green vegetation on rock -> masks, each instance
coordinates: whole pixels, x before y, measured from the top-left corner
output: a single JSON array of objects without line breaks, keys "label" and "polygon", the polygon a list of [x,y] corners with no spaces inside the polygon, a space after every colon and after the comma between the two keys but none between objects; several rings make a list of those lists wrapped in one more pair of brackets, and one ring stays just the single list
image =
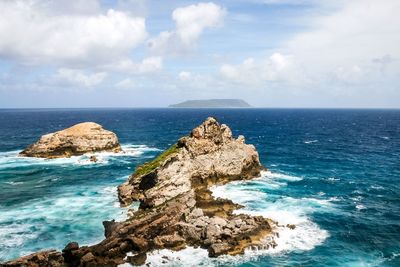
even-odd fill
[{"label": "green vegetation on rock", "polygon": [[147,162],[137,168],[135,174],[133,175],[137,177],[145,175],[151,172],[161,165],[169,156],[178,152],[179,150],[177,144],[174,144],[154,159],[153,161]]}]

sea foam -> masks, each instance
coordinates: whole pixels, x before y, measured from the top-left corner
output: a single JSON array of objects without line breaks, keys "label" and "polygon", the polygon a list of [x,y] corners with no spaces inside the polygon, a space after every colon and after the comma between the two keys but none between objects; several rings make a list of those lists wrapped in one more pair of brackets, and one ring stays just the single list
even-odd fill
[{"label": "sea foam", "polygon": [[[115,219],[119,221],[124,220],[127,216],[127,209],[119,207],[116,190],[116,186],[99,186],[95,188],[91,187],[66,188],[63,194],[52,197],[47,197],[40,200],[36,200],[21,206],[17,209],[8,209],[0,210],[0,240],[2,241],[0,245],[0,260],[8,259],[24,255],[40,249],[62,249],[69,241],[77,241],[83,244],[94,243],[102,240],[103,228],[101,221]],[[46,247],[42,247],[44,239],[46,242]],[[37,240],[42,240],[42,243],[38,243]],[[81,242],[83,236],[85,241]],[[27,250],[28,247],[33,250]]]},{"label": "sea foam", "polygon": [[275,249],[270,249],[262,253],[277,253],[296,250],[300,251],[309,250],[322,243],[330,235],[327,231],[322,229],[315,223],[310,220],[309,215],[316,211],[321,212],[328,212],[335,208],[332,202],[336,199],[326,199],[311,197],[296,198],[289,196],[269,197],[269,194],[273,194],[275,189],[282,186],[287,186],[287,182],[292,182],[301,181],[304,177],[298,177],[285,174],[267,171],[262,173],[261,177],[251,181],[242,181],[211,188],[214,197],[229,198],[235,202],[245,207],[234,212],[237,213],[244,213],[252,215],[260,215],[278,222],[280,225],[295,224],[296,228],[292,230],[286,227],[278,227],[279,237],[275,239],[278,245]]},{"label": "sea foam", "polygon": [[[5,152],[0,152],[0,170],[3,169],[34,166],[41,165],[58,165],[62,166],[73,165],[100,165],[109,164],[110,160],[115,160],[124,161],[123,157],[139,157],[148,152],[160,151],[159,149],[150,147],[143,145],[126,144],[121,146],[123,151],[118,153],[110,152],[105,152],[87,153],[83,155],[79,156],[74,156],[67,158],[63,158],[47,159],[43,158],[23,157],[19,156],[20,150],[9,151]],[[97,158],[97,162],[92,162],[90,159],[91,156],[95,156]]]}]

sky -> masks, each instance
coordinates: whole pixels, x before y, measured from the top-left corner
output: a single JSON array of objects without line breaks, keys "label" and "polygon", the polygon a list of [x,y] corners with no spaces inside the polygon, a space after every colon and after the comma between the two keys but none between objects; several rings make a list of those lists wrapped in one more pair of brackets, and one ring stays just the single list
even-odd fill
[{"label": "sky", "polygon": [[0,0],[0,108],[67,108],[90,107],[161,107],[191,99],[240,98],[257,107],[360,108],[400,108],[400,0],[230,0],[209,2],[172,0]]}]

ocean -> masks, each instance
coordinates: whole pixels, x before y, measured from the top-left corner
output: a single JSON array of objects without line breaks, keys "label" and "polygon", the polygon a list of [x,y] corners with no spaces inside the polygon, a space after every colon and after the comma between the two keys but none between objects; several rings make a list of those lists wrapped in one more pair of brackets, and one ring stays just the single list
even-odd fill
[{"label": "ocean", "polygon": [[[297,229],[281,231],[274,250],[250,250],[240,256],[225,256],[215,259],[208,259],[206,251],[199,248],[188,248],[179,252],[163,250],[150,253],[148,259],[152,266],[400,266],[400,110],[273,109],[46,109],[20,110],[3,108],[0,112],[0,262],[43,249],[62,249],[69,241],[77,241],[81,245],[93,244],[104,239],[102,221],[111,219],[124,220],[127,210],[118,206],[116,186],[126,180],[138,165],[150,160],[211,115],[231,127],[234,135],[244,134],[247,142],[256,146],[262,162],[268,169],[260,177],[250,181],[233,183],[212,188],[214,196],[229,198],[245,207],[237,212],[263,215],[285,224],[295,224]],[[117,134],[126,154],[97,153],[98,163],[92,163],[87,155],[65,159],[49,160],[17,157],[19,151],[43,135],[85,121],[97,122]]]}]

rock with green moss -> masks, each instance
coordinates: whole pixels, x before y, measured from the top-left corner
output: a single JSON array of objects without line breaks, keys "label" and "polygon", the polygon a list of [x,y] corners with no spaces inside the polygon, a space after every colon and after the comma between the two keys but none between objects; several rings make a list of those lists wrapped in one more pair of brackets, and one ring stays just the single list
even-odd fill
[{"label": "rock with green moss", "polygon": [[173,145],[158,156],[155,159],[140,166],[139,166],[134,174],[136,176],[143,176],[153,171],[157,168],[170,156],[178,152],[179,148],[178,148],[177,144]]},{"label": "rock with green moss", "polygon": [[119,186],[119,199],[122,205],[127,206],[133,201],[140,201],[143,207],[150,207],[159,205],[178,195],[192,190],[192,185],[197,184],[210,183],[214,183],[218,180],[243,179],[257,175],[262,168],[259,159],[258,154],[254,146],[246,144],[243,137],[233,138],[232,133],[229,127],[223,124],[219,124],[215,119],[210,117],[200,125],[192,130],[189,136],[182,137],[176,144],[172,146],[152,161],[140,166],[127,182]]}]

